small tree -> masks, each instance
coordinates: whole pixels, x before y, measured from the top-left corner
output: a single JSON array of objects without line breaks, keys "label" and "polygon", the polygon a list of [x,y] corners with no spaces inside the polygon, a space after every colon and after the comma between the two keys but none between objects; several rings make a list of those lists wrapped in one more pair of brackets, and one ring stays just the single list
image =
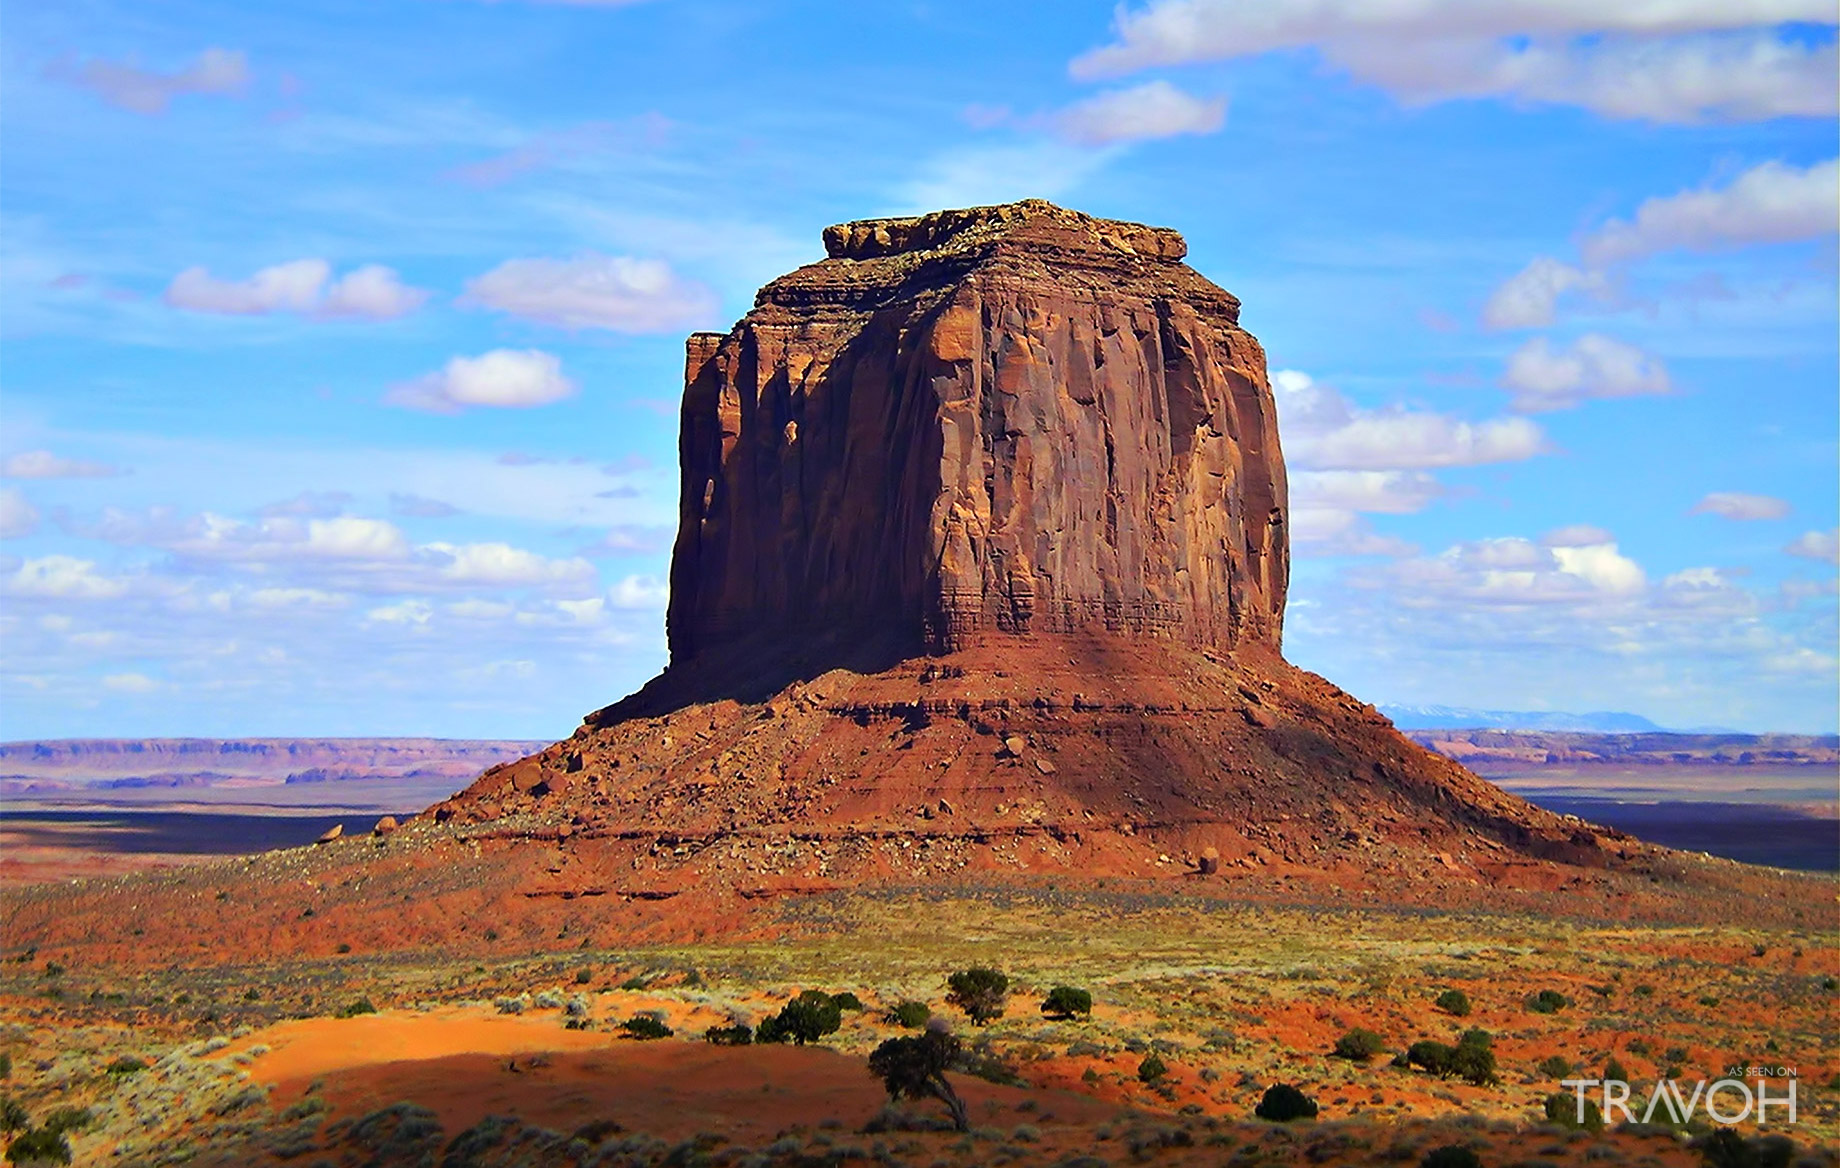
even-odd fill
[{"label": "small tree", "polygon": [[1365,1064],[1384,1049],[1384,1039],[1374,1031],[1358,1027],[1348,1031],[1338,1038],[1332,1052],[1333,1056]]},{"label": "small tree", "polygon": [[1449,989],[1440,994],[1435,1001],[1435,1007],[1456,1017],[1467,1017],[1471,1012],[1471,1004],[1466,994],[1459,989]]},{"label": "small tree", "polygon": [[1150,1051],[1140,1063],[1137,1072],[1138,1078],[1144,1083],[1153,1084],[1165,1077],[1169,1071],[1166,1064],[1155,1051]]},{"label": "small tree", "polygon": [[1070,1019],[1077,1015],[1090,1016],[1093,1000],[1089,991],[1069,986],[1056,986],[1048,993],[1041,1006],[1041,1012],[1048,1017],[1063,1020]]},{"label": "small tree", "polygon": [[14,1132],[27,1128],[30,1123],[29,1114],[24,1106],[10,1096],[0,1096],[0,1132]]},{"label": "small tree", "polygon": [[961,1052],[959,1040],[944,1029],[930,1029],[918,1036],[892,1038],[883,1042],[869,1055],[869,1071],[881,1079],[891,1098],[936,1099],[946,1105],[956,1131],[969,1131],[966,1106],[944,1074],[957,1060]]},{"label": "small tree", "polygon": [[751,1028],[744,1023],[736,1023],[726,1026],[711,1026],[705,1032],[705,1039],[709,1044],[735,1046],[752,1044],[754,1035]]},{"label": "small tree", "polygon": [[1552,1055],[1542,1060],[1536,1068],[1541,1074],[1554,1079],[1563,1079],[1570,1075],[1573,1069],[1572,1062],[1559,1055]]},{"label": "small tree", "polygon": [[642,1040],[655,1040],[670,1037],[674,1034],[674,1030],[652,1014],[637,1014],[621,1023],[621,1028],[633,1037]]},{"label": "small tree", "polygon": [[1571,1129],[1584,1129],[1594,1132],[1602,1131],[1605,1122],[1597,1103],[1586,1099],[1583,1103],[1581,1120],[1577,1096],[1569,1092],[1557,1092],[1546,1097],[1543,1103],[1543,1111],[1546,1121]]},{"label": "small tree", "polygon": [[974,1023],[981,1026],[1002,1015],[1005,1010],[1009,981],[1007,975],[989,967],[974,967],[951,974],[948,981],[947,1001],[964,1011]]},{"label": "small tree", "polygon": [[1289,1084],[1275,1084],[1267,1089],[1254,1112],[1258,1118],[1276,1122],[1289,1122],[1294,1120],[1316,1117],[1319,1109],[1317,1103],[1296,1087]]},{"label": "small tree", "polygon": [[56,1134],[61,1134],[71,1131],[80,1131],[88,1129],[94,1121],[93,1113],[87,1108],[64,1106],[55,1109],[47,1115],[41,1125],[44,1130]]}]

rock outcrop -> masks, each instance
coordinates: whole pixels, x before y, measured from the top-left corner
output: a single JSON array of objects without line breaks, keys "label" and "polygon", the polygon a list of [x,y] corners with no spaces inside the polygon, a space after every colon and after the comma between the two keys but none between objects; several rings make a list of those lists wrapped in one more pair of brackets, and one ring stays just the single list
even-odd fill
[{"label": "rock outcrop", "polygon": [[828,258],[769,283],[733,331],[690,337],[680,442],[682,492],[668,625],[673,670],[744,653],[743,642],[892,638],[902,647],[949,653],[988,635],[1101,630],[1219,648],[1279,644],[1288,566],[1285,478],[1262,348],[1238,323],[1239,301],[1182,263],[1187,247],[1175,231],[1106,220],[1034,202],[844,224],[823,233]]}]

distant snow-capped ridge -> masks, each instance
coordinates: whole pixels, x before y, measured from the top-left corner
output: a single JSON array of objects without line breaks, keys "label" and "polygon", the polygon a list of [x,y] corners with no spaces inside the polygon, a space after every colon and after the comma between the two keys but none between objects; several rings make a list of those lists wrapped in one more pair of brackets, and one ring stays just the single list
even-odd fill
[{"label": "distant snow-capped ridge", "polygon": [[1484,710],[1436,705],[1381,705],[1377,708],[1402,730],[1425,729],[1478,729],[1610,733],[1639,733],[1660,732],[1666,729],[1647,718],[1633,713],[1605,711],[1578,713],[1558,711],[1514,711]]}]

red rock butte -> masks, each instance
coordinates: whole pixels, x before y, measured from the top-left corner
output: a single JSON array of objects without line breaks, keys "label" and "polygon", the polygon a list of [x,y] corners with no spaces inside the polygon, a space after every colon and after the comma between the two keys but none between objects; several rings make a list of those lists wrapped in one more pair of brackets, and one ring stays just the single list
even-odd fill
[{"label": "red rock butte", "polygon": [[1182,263],[1187,246],[1175,231],[1102,219],[1034,202],[844,224],[823,233],[828,257],[769,283],[731,332],[690,337],[680,443],[682,489],[668,625],[673,668],[730,652],[737,640],[884,637],[937,653],[966,648],[991,632],[1022,635],[1090,630],[1172,638],[1193,645],[1279,644],[1287,570],[1285,478],[1262,348],[1238,323],[1239,301]]}]

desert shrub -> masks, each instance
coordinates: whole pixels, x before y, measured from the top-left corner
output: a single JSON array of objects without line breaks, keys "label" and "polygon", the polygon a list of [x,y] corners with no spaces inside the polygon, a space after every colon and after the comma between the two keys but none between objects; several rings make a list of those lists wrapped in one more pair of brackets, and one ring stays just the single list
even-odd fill
[{"label": "desert shrub", "polygon": [[348,1018],[366,1014],[377,1014],[377,1007],[366,997],[355,1000],[344,1007],[339,1012],[339,1017]]},{"label": "desert shrub", "polygon": [[1544,989],[1526,998],[1525,1006],[1529,1011],[1541,1014],[1554,1014],[1567,1007],[1572,1003],[1565,995],[1553,989]]},{"label": "desert shrub", "polygon": [[48,978],[54,978],[60,976],[65,973],[65,968],[62,964],[55,962],[47,962],[44,968],[44,976]]},{"label": "desert shrub", "polygon": [[148,1064],[143,1060],[134,1056],[124,1055],[116,1058],[106,1067],[106,1073],[112,1076],[122,1076],[134,1074],[147,1069]]},{"label": "desert shrub", "polygon": [[534,1008],[540,1010],[561,1009],[565,1003],[564,995],[558,990],[552,989],[546,989],[538,993],[535,997],[532,1004]]},{"label": "desert shrub", "polygon": [[830,999],[841,1011],[860,1012],[866,1008],[864,1004],[854,992],[845,991],[841,993],[830,995]]},{"label": "desert shrub", "polygon": [[1154,1083],[1163,1078],[1168,1072],[1168,1067],[1155,1051],[1151,1051],[1140,1063],[1137,1070],[1137,1075],[1140,1081],[1147,1083]]},{"label": "desert shrub", "polygon": [[1481,1168],[1481,1160],[1472,1149],[1464,1145],[1452,1145],[1442,1146],[1427,1152],[1420,1162],[1421,1168]]},{"label": "desert shrub", "polygon": [[705,1041],[714,1045],[739,1046],[752,1044],[754,1038],[753,1029],[744,1023],[736,1023],[726,1026],[711,1026],[705,1032]]},{"label": "desert shrub", "polygon": [[12,1067],[12,1059],[10,1053],[6,1052],[0,1052],[0,1079],[10,1078]]},{"label": "desert shrub", "polygon": [[518,1015],[523,1013],[527,1004],[527,998],[521,995],[496,998],[494,1003],[496,1010],[502,1014]]},{"label": "desert shrub", "polygon": [[71,1164],[71,1151],[67,1140],[63,1134],[39,1128],[26,1131],[12,1140],[8,1147],[6,1157],[8,1161],[20,1164]]},{"label": "desert shrub", "polygon": [[1451,1076],[1462,1079],[1476,1086],[1490,1086],[1499,1083],[1495,1058],[1489,1033],[1479,1029],[1471,1029],[1462,1035],[1455,1049],[1450,1066]]},{"label": "desert shrub", "polygon": [[1315,1101],[1294,1085],[1288,1084],[1274,1084],[1266,1090],[1255,1110],[1257,1118],[1275,1122],[1285,1122],[1316,1117],[1319,1109]]},{"label": "desert shrub", "polygon": [[1570,1075],[1573,1069],[1573,1063],[1559,1055],[1552,1055],[1541,1061],[1536,1068],[1542,1075],[1556,1079],[1562,1079]]},{"label": "desert shrub", "polygon": [[24,1106],[10,1096],[0,1096],[0,1132],[14,1132],[29,1127],[30,1117]]},{"label": "desert shrub", "polygon": [[1457,1017],[1466,1017],[1471,1013],[1472,1007],[1467,995],[1460,989],[1447,989],[1437,997],[1434,1003],[1437,1009]]},{"label": "desert shrub", "polygon": [[1565,1092],[1558,1092],[1546,1097],[1543,1103],[1544,1117],[1549,1122],[1569,1129],[1599,1132],[1603,1130],[1604,1120],[1600,1109],[1596,1103],[1588,1099],[1584,1101],[1581,1123],[1577,1095]]},{"label": "desert shrub", "polygon": [[921,1029],[932,1016],[931,1008],[927,1003],[908,1000],[899,1003],[888,1012],[887,1020],[910,1029]]},{"label": "desert shrub", "polygon": [[868,1061],[869,1071],[880,1079],[892,1100],[935,1098],[947,1107],[955,1131],[966,1132],[969,1128],[966,1106],[944,1074],[960,1060],[961,1046],[957,1038],[943,1029],[930,1029],[921,1035],[891,1038],[883,1042],[871,1054]]},{"label": "desert shrub", "polygon": [[1615,1081],[1630,1082],[1630,1074],[1627,1068],[1616,1057],[1611,1056],[1606,1063],[1602,1078],[1607,1081]]},{"label": "desert shrub", "polygon": [[1332,1052],[1333,1056],[1364,1064],[1384,1049],[1384,1040],[1380,1035],[1369,1029],[1357,1027],[1346,1032],[1337,1039]]},{"label": "desert shrub", "polygon": [[1070,1019],[1077,1015],[1091,1015],[1092,999],[1090,991],[1068,986],[1054,986],[1040,1005],[1041,1013],[1051,1018]]},{"label": "desert shrub", "polygon": [[1009,984],[1007,975],[989,967],[974,967],[970,969],[954,972],[948,979],[947,1001],[965,1012],[976,1025],[983,1025],[1004,1014]]},{"label": "desert shrub", "polygon": [[1421,1040],[1411,1044],[1405,1054],[1405,1065],[1420,1067],[1433,1074],[1442,1077],[1447,1076],[1455,1054],[1455,1048],[1451,1045],[1431,1040]]},{"label": "desert shrub", "polygon": [[831,996],[821,991],[807,990],[786,1004],[777,1015],[763,1020],[757,1030],[756,1039],[763,1043],[781,1043],[790,1041],[798,1045],[813,1043],[841,1028],[842,1010]]},{"label": "desert shrub", "polygon": [[87,1108],[64,1106],[55,1109],[47,1115],[41,1126],[44,1130],[60,1134],[70,1131],[80,1131],[88,1129],[94,1121],[94,1114]]},{"label": "desert shrub", "polygon": [[1693,1142],[1707,1168],[1788,1168],[1795,1155],[1796,1147],[1793,1141],[1781,1136],[1770,1136],[1748,1139],[1731,1127],[1720,1127]]},{"label": "desert shrub", "polygon": [[574,976],[574,983],[578,985],[585,985],[591,983],[593,976],[593,969],[584,967],[577,970]]},{"label": "desert shrub", "polygon": [[641,1040],[653,1040],[671,1037],[674,1033],[673,1029],[652,1014],[636,1014],[620,1024],[621,1028],[634,1038]]},{"label": "desert shrub", "polygon": [[1654,996],[1656,992],[1656,988],[1653,984],[1643,983],[1636,985],[1633,989],[1633,993],[1638,997],[1646,999]]}]

